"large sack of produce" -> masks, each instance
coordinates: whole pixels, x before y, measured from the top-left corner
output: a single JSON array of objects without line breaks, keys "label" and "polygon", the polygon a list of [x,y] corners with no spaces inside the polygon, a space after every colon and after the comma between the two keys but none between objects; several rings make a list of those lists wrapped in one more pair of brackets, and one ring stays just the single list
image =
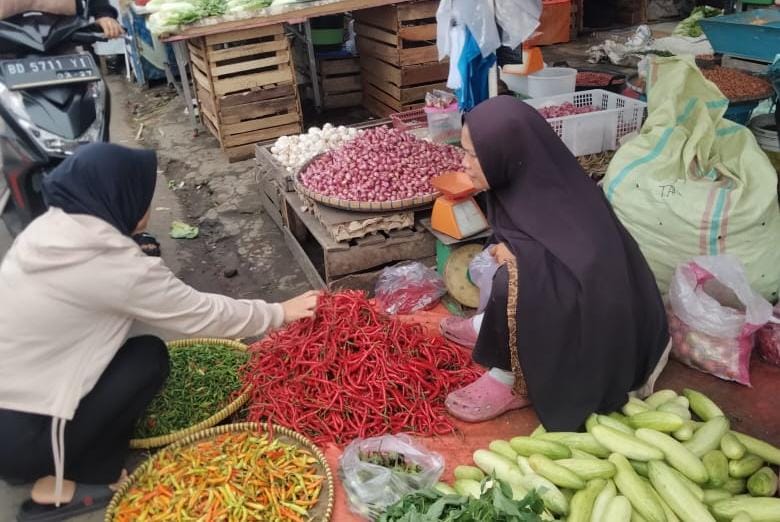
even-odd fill
[{"label": "large sack of produce", "polygon": [[777,175],[770,161],[748,129],[723,118],[728,103],[716,86],[704,78],[691,57],[657,58],[650,63],[647,77],[649,115],[640,134],[618,150],[603,181],[605,194],[622,222],[635,238],[653,270],[662,293],[666,293],[676,266],[696,256],[729,253],[738,257],[745,266],[750,285],[771,301],[777,300],[780,284],[780,212],[777,196]]},{"label": "large sack of produce", "polygon": [[771,305],[751,288],[747,281],[744,270],[738,259],[729,255],[697,257],[691,262],[680,265],[676,270],[670,287],[669,300],[671,308],[670,321],[673,345],[672,354],[683,363],[721,378],[750,386],[749,365],[756,331],[770,320],[772,313]]}]

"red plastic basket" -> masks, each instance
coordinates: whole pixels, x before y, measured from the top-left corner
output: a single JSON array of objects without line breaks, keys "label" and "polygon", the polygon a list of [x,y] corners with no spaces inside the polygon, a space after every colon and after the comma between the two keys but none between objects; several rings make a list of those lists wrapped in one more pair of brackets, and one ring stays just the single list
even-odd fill
[{"label": "red plastic basket", "polygon": [[406,131],[410,131],[416,129],[427,128],[428,124],[426,115],[423,108],[419,108],[389,115],[395,129]]}]

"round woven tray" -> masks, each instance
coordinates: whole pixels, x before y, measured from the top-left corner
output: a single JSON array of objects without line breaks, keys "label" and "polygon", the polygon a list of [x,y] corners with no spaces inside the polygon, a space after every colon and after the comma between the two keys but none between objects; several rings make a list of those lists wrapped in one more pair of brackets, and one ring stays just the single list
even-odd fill
[{"label": "round woven tray", "polygon": [[401,200],[378,202],[371,202],[347,200],[325,195],[316,192],[304,186],[300,179],[300,175],[308,168],[310,164],[323,154],[318,154],[305,163],[298,171],[294,179],[296,191],[300,194],[308,198],[325,205],[340,209],[367,212],[380,212],[402,210],[419,207],[432,203],[440,194],[439,192],[434,192],[430,194]]},{"label": "round woven tray", "polygon": [[[164,435],[138,439],[131,439],[129,445],[131,449],[150,449],[165,446],[196,433],[215,426],[235,413],[247,402],[251,388],[248,389],[223,408],[208,418],[189,427]],[[248,349],[247,345],[234,340],[213,338],[197,338],[167,342],[168,350],[182,348],[198,344],[218,345],[240,351],[244,351]]]},{"label": "round woven tray", "polygon": [[[317,463],[318,471],[325,479],[318,502],[312,509],[308,520],[320,522],[328,522],[332,517],[334,498],[334,478],[332,472],[322,451],[303,435],[283,427],[272,425],[272,430],[274,439],[306,449],[311,452]],[[269,432],[267,423],[246,422],[225,425],[212,428],[190,435],[170,445],[165,449],[175,451],[189,445],[227,433],[234,433],[246,431],[261,432]],[[123,498],[132,487],[148,470],[155,462],[158,456],[152,456],[134,471],[115,493],[106,509],[104,522],[113,522],[115,512]]]}]

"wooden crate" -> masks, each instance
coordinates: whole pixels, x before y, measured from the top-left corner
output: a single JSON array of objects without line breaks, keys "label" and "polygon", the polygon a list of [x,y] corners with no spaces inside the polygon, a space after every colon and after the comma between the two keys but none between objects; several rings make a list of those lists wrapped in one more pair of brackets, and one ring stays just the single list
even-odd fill
[{"label": "wooden crate", "polygon": [[323,108],[330,109],[351,107],[360,105],[362,101],[362,87],[360,65],[358,57],[348,57],[346,58],[318,58],[318,65],[319,78],[322,94]]},{"label": "wooden crate", "polygon": [[282,24],[188,40],[188,47],[202,123],[218,140],[231,161],[247,159],[253,155],[255,143],[272,139],[284,135],[301,132],[302,117],[289,41]]},{"label": "wooden crate", "polygon": [[421,1],[356,11],[354,15],[363,86],[363,105],[379,117],[419,107],[424,104],[425,94],[431,90],[445,88],[448,74],[448,63],[438,61],[435,14],[439,3],[432,0]]}]

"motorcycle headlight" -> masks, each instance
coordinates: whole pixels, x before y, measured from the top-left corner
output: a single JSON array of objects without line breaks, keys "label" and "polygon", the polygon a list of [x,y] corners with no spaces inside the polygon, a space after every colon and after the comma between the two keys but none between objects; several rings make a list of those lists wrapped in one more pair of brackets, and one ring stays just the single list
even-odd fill
[{"label": "motorcycle headlight", "polygon": [[[27,111],[22,97],[19,93],[8,89],[0,82],[0,104],[15,118],[26,133],[48,154],[61,157],[70,155],[81,145],[102,140],[104,120],[103,110],[97,110],[95,120],[85,132],[75,140],[65,139],[35,125]],[[88,91],[93,98],[105,100],[105,86],[103,81],[90,83]]]}]

